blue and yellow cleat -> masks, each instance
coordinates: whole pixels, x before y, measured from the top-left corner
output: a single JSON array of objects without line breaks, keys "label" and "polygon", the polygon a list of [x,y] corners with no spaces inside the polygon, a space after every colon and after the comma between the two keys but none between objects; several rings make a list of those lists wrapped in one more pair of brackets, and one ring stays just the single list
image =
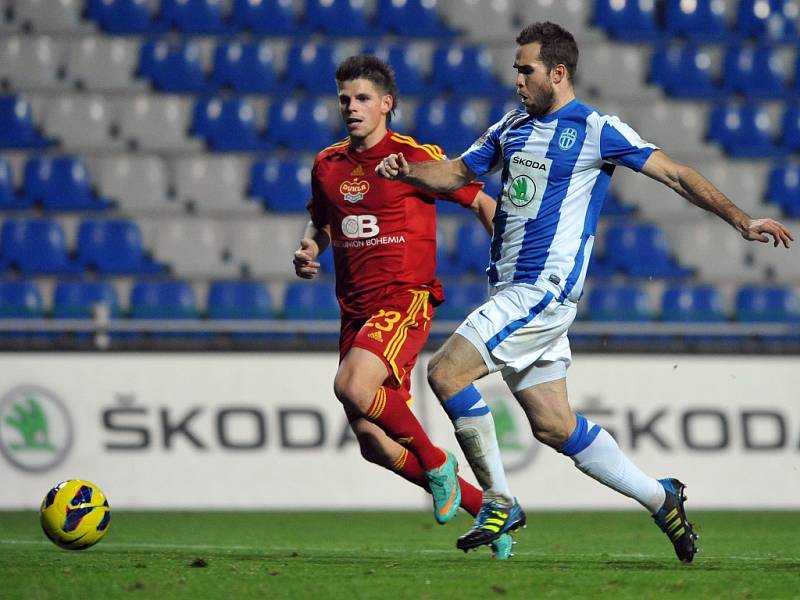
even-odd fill
[{"label": "blue and yellow cleat", "polygon": [[492,558],[498,560],[507,560],[514,555],[512,551],[513,549],[513,545],[516,544],[511,535],[507,533],[503,533],[494,541],[489,544],[492,552]]},{"label": "blue and yellow cleat", "polygon": [[686,499],[684,492],[686,486],[679,480],[672,478],[658,480],[660,484],[664,487],[666,494],[665,502],[657,513],[652,516],[658,526],[668,537],[672,543],[677,556],[682,562],[691,563],[697,551],[695,541],[699,538],[687,518],[684,507]]},{"label": "blue and yellow cleat", "polygon": [[443,524],[452,519],[458,511],[461,501],[461,491],[457,473],[458,464],[454,455],[446,450],[446,460],[442,466],[425,472],[433,500],[434,515],[438,523]]},{"label": "blue and yellow cleat", "polygon": [[506,507],[494,501],[484,502],[471,529],[457,540],[457,548],[466,552],[483,545],[491,544],[496,541],[504,534],[525,526],[526,522],[526,515],[515,498],[512,506]]}]

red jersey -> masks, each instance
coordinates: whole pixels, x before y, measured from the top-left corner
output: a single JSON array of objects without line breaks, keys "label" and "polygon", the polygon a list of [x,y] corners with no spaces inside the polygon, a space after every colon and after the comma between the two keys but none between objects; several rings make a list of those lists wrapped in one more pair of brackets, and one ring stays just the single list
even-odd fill
[{"label": "red jersey", "polygon": [[379,308],[382,298],[409,287],[429,288],[434,305],[444,300],[441,283],[436,277],[436,224],[435,199],[440,196],[469,208],[483,184],[475,182],[448,194],[435,194],[398,181],[387,180],[374,174],[376,166],[386,155],[402,152],[409,162],[417,162],[444,159],[444,154],[438,146],[419,144],[411,137],[398,134],[390,130],[380,142],[368,150],[359,152],[350,147],[349,138],[327,148],[317,155],[312,171],[312,197],[309,208],[314,225],[320,230],[329,224],[336,276],[336,293],[344,317],[367,317]]}]

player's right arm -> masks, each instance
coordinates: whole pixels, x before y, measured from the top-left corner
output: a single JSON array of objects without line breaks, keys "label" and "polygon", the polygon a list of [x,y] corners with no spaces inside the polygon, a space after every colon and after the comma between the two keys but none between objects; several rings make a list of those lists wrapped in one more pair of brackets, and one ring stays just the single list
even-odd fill
[{"label": "player's right arm", "polygon": [[402,181],[411,185],[438,193],[450,192],[460,188],[474,180],[477,176],[464,162],[461,158],[449,160],[440,160],[409,163],[402,153],[391,154],[383,159],[375,169],[376,174],[386,179]]},{"label": "player's right arm", "polygon": [[293,262],[296,275],[301,278],[306,279],[311,279],[317,275],[321,264],[315,260],[328,246],[330,242],[330,235],[329,226],[318,228],[310,219],[306,226],[298,248],[294,253]]}]

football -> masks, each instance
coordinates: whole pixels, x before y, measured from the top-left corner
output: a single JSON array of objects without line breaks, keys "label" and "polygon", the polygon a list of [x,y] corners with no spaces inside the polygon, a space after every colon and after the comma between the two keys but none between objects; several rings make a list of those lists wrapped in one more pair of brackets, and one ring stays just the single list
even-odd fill
[{"label": "football", "polygon": [[58,484],[47,493],[42,503],[40,511],[40,520],[43,531],[50,540],[62,548],[72,550],[82,550],[99,542],[107,533],[110,522],[110,509],[106,497],[98,487],[88,481],[80,480],[68,480]]}]

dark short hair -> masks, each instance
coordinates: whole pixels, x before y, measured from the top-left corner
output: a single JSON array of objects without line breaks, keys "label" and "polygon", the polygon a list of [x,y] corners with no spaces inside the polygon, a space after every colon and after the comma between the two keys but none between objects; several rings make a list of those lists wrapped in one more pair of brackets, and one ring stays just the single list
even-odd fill
[{"label": "dark short hair", "polygon": [[522,45],[539,42],[541,46],[540,57],[550,71],[559,64],[564,64],[568,72],[570,80],[574,81],[577,70],[579,52],[577,44],[572,34],[557,24],[548,21],[530,24],[521,31],[515,40],[518,45]]},{"label": "dark short hair", "polygon": [[391,113],[386,117],[389,122],[399,102],[398,93],[395,75],[391,66],[376,56],[370,55],[356,55],[347,58],[339,64],[336,70],[335,77],[337,84],[357,79],[365,79],[371,81],[383,94],[392,96],[394,102]]}]

